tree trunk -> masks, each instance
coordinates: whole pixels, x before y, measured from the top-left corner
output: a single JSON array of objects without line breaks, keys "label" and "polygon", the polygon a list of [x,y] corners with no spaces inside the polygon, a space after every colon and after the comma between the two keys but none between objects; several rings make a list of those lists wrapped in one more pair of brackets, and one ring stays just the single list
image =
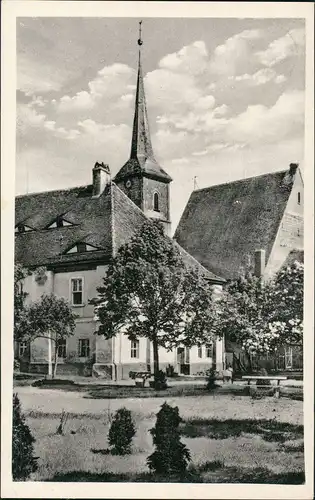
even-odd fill
[{"label": "tree trunk", "polygon": [[155,336],[152,342],[153,346],[153,352],[154,370],[154,377],[156,377],[158,373],[159,369],[159,359],[158,344],[157,339]]},{"label": "tree trunk", "polygon": [[55,342],[55,349],[54,360],[54,364],[53,377],[52,377],[53,379],[56,378],[57,371],[58,359],[58,351],[57,342]]},{"label": "tree trunk", "polygon": [[252,362],[251,355],[247,352],[245,351],[248,363],[248,369],[249,373],[252,373],[253,371],[252,366]]},{"label": "tree trunk", "polygon": [[48,378],[52,378],[52,353],[51,342],[52,342],[50,337],[47,338],[48,342]]}]

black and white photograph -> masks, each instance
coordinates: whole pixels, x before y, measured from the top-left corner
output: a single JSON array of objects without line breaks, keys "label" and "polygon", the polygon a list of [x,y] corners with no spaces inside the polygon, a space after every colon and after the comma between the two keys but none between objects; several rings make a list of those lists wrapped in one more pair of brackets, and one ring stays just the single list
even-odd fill
[{"label": "black and white photograph", "polygon": [[[12,492],[46,483],[40,498],[49,497],[49,486],[78,483],[76,491],[105,481],[108,499],[114,483],[131,487],[133,483],[155,483],[154,489],[147,486],[147,498],[156,498],[153,491],[162,482],[166,499],[168,485],[182,487],[177,497],[187,498],[190,485],[231,485],[231,497],[218,495],[214,498],[233,498],[233,487],[256,485],[256,498],[270,498],[262,490],[268,485],[280,488],[272,498],[310,498],[303,489],[313,478],[306,475],[307,448],[311,443],[305,434],[305,399],[312,403],[313,391],[305,386],[313,377],[312,287],[313,245],[306,241],[313,234],[312,157],[307,154],[307,127],[311,102],[307,96],[309,20],[313,5],[293,3],[293,15],[271,16],[265,3],[265,16],[238,15],[212,14],[210,1],[207,16],[181,16],[179,3],[173,15],[141,12],[141,5],[116,15],[101,1],[95,15],[89,14],[86,2],[66,2],[49,2],[49,15],[17,12],[14,21],[15,73],[8,95],[15,95],[10,119],[14,126],[14,164],[3,161],[3,167],[13,180],[12,212],[7,237],[12,240],[11,256],[4,265],[13,278],[7,299],[11,309],[11,325],[5,332],[9,413],[6,423]],[[61,13],[66,4],[76,4],[74,15]],[[311,286],[311,296],[307,295],[306,280]],[[205,488],[202,498],[212,498]]]}]

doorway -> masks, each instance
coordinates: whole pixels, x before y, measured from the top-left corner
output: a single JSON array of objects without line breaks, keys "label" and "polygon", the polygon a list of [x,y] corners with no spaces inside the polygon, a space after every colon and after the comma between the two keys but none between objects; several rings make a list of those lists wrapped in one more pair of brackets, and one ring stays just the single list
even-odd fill
[{"label": "doorway", "polygon": [[189,348],[185,347],[178,347],[177,350],[177,362],[179,369],[179,374],[182,375],[189,375],[190,373],[190,352]]}]

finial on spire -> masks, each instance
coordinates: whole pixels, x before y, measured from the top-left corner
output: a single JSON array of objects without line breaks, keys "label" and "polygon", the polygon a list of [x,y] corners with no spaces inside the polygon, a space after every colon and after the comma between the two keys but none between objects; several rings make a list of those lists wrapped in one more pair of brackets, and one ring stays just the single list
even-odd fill
[{"label": "finial on spire", "polygon": [[141,36],[141,31],[142,19],[139,23],[139,33],[138,44],[140,47],[143,43]]}]

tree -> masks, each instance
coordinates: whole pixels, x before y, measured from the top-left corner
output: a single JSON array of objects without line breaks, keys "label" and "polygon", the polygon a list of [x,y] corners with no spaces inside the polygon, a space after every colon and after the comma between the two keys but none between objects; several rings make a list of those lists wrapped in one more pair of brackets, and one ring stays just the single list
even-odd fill
[{"label": "tree", "polygon": [[20,264],[16,264],[14,268],[14,340],[18,341],[23,340],[24,335],[27,330],[27,308],[25,302],[27,294],[24,290],[23,285],[24,280],[29,274],[28,270],[24,269]]},{"label": "tree", "polygon": [[[69,303],[63,298],[56,297],[54,294],[46,295],[44,294],[38,301],[34,302],[29,306],[27,315],[29,325],[27,335],[30,340],[41,337],[48,339],[50,352],[49,359],[49,373],[54,379],[57,373],[58,357],[58,348],[60,341],[74,334],[75,326],[75,316]],[[51,342],[54,342],[54,370],[52,373]]]},{"label": "tree", "polygon": [[34,445],[35,440],[31,433],[29,428],[25,421],[24,415],[22,414],[20,402],[17,394],[13,394],[13,417],[12,440],[12,476],[15,481],[21,480],[25,481],[31,474],[37,470],[37,459],[34,455]]},{"label": "tree", "polygon": [[304,264],[296,260],[292,264],[281,269],[275,278],[273,291],[272,302],[274,306],[269,321],[269,330],[274,334],[279,335],[278,339],[283,344],[288,344],[303,345],[303,316],[304,294]]},{"label": "tree", "polygon": [[228,284],[219,302],[218,321],[217,328],[220,333],[233,342],[241,345],[248,357],[250,367],[251,365],[251,354],[264,354],[276,351],[278,347],[287,344],[301,344],[303,335],[303,264],[296,262],[280,271],[273,280],[264,280],[248,274],[233,281]]},{"label": "tree", "polygon": [[121,408],[116,411],[115,415],[110,428],[108,437],[109,443],[113,448],[112,453],[114,454],[121,455],[130,454],[131,448],[132,439],[136,433],[134,424],[132,419],[130,410],[125,408]]},{"label": "tree", "polygon": [[100,324],[97,334],[110,338],[122,330],[132,341],[143,337],[147,338],[153,343],[154,375],[158,377],[159,367],[159,356],[158,347],[162,346],[169,350],[180,343],[189,346],[208,340],[212,336],[214,317],[211,288],[196,271],[186,267],[175,243],[164,235],[163,228],[160,224],[147,221],[128,243],[121,247],[110,263],[102,286],[97,288],[98,297],[90,302],[96,305],[97,318]]},{"label": "tree", "polygon": [[180,440],[179,424],[182,420],[180,416],[178,407],[173,408],[165,402],[158,413],[155,427],[150,430],[156,450],[148,457],[147,461],[149,468],[159,474],[180,474],[184,473],[190,460],[190,453],[188,449]]}]

